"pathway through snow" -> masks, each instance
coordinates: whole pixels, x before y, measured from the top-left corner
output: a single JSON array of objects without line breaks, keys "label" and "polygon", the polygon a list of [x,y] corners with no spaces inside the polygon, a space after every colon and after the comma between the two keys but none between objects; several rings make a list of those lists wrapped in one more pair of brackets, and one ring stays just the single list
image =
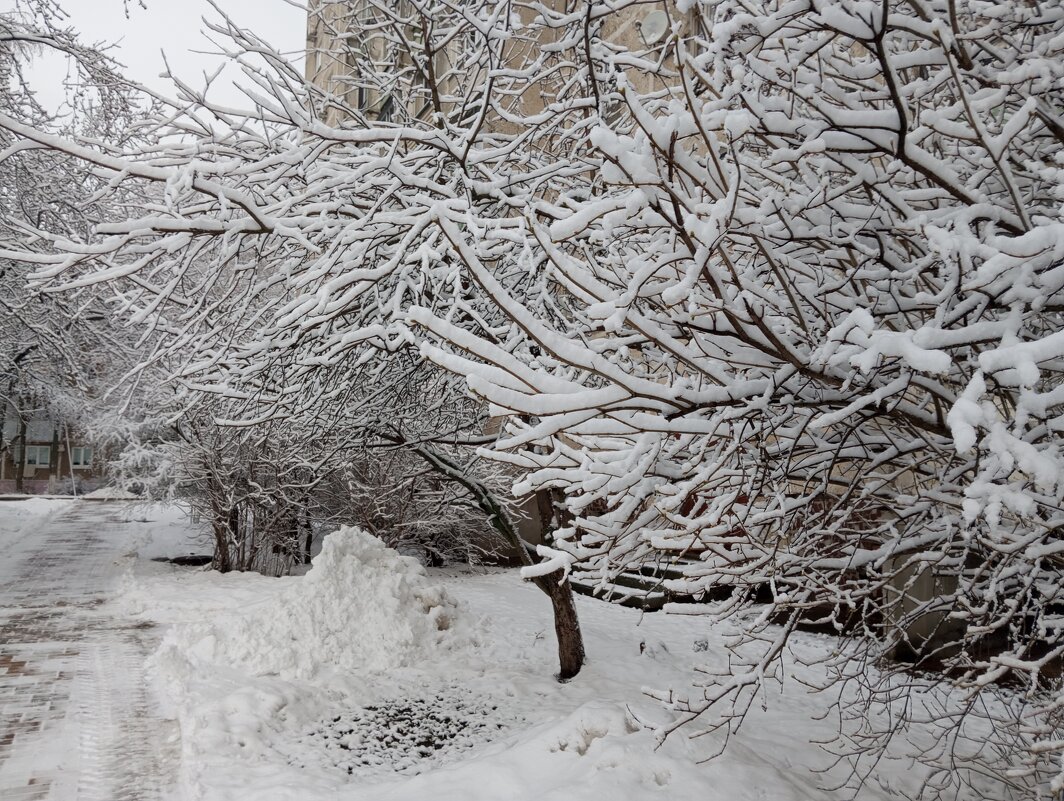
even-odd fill
[{"label": "pathway through snow", "polygon": [[[48,516],[23,515],[21,528],[0,530],[0,751],[0,797],[6,801],[148,801],[172,797],[178,758],[176,723],[157,718],[143,674],[145,657],[157,646],[158,634],[150,623],[127,620],[115,614],[108,606],[131,559],[135,525],[123,521],[126,505],[71,501],[52,502]],[[33,500],[12,503],[40,505],[47,502]]]}]

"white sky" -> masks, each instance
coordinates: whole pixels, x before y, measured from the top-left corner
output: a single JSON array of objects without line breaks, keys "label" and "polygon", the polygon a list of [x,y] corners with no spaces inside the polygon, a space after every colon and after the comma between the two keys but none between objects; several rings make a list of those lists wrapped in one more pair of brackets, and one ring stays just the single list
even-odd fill
[{"label": "white sky", "polygon": [[[122,0],[59,0],[69,16],[69,22],[87,43],[117,43],[111,55],[126,66],[127,76],[167,96],[175,95],[170,83],[158,76],[164,70],[163,51],[174,72],[196,87],[203,85],[203,74],[213,72],[224,59],[195,52],[216,49],[202,36],[203,17],[217,20],[217,13],[206,0],[144,0],[145,8],[140,7],[139,0],[128,0],[128,10]],[[239,26],[250,29],[296,61],[301,62],[306,39],[306,10],[286,0],[215,0]],[[58,108],[64,97],[65,60],[54,55],[37,57],[30,72],[38,95],[47,107]],[[229,67],[212,87],[210,96],[223,103],[244,106],[232,82],[242,80],[239,70]],[[0,10],[9,10],[14,5],[10,0],[0,0]]]}]

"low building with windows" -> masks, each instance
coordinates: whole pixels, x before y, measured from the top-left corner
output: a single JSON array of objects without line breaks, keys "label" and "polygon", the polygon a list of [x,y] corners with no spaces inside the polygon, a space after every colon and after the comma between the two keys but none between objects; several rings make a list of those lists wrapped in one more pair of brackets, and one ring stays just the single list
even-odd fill
[{"label": "low building with windows", "polygon": [[81,494],[97,489],[102,482],[100,464],[93,447],[76,429],[55,418],[42,410],[20,410],[9,404],[4,418],[2,438],[0,445],[0,493],[38,493]]}]

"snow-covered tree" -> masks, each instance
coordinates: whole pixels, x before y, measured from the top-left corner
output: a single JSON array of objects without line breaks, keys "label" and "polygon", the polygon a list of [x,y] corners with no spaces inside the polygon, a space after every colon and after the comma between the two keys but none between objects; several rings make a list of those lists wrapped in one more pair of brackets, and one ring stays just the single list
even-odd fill
[{"label": "snow-covered tree", "polygon": [[[670,10],[671,34],[644,54],[620,52],[583,21],[569,22],[569,49],[591,53],[598,117],[581,140],[596,175],[558,183],[526,217],[527,230],[567,310],[562,324],[528,313],[521,297],[496,285],[491,292],[540,352],[523,359],[422,309],[412,315],[444,343],[427,351],[440,363],[471,374],[470,388],[508,415],[507,459],[529,471],[524,488],[560,487],[575,519],[556,535],[557,564],[589,565],[605,579],[668,553],[688,558],[685,578],[667,582],[670,590],[705,597],[709,617],[737,625],[743,642],[731,676],[712,678],[699,695],[669,698],[683,723],[714,710],[733,723],[776,667],[793,628],[812,620],[861,637],[840,658],[841,673],[900,706],[915,684],[887,670],[879,682],[865,676],[868,660],[894,652],[948,677],[972,695],[924,758],[937,765],[927,792],[951,792],[991,764],[1000,793],[1058,786],[1060,611],[1060,284],[1062,261],[1064,16],[1057,3],[784,3],[719,1]],[[489,238],[472,235],[450,227],[470,274],[490,284],[491,264],[506,255]],[[1030,694],[1026,703],[977,704],[981,689],[1014,682]],[[868,754],[868,736],[847,754]],[[883,744],[899,729],[873,730]],[[737,614],[766,603],[760,615]]]},{"label": "snow-covered tree", "polygon": [[[930,764],[929,795],[996,775],[1002,795],[1059,787],[1060,542],[1060,406],[1064,13],[1055,2],[1003,4],[972,0],[714,0],[664,5],[665,29],[638,36],[640,4],[407,3],[364,3],[355,20],[328,19],[355,42],[334,92],[324,94],[262,41],[228,21],[220,26],[251,81],[246,112],[219,107],[191,87],[158,119],[159,145],[119,153],[0,115],[0,127],[21,140],[57,150],[123,181],[148,181],[164,188],[163,197],[123,223],[97,226],[89,242],[55,240],[49,253],[23,256],[54,289],[108,282],[134,313],[156,326],[184,384],[245,402],[248,419],[360,418],[368,431],[387,407],[358,406],[413,348],[465,383],[505,424],[504,437],[484,451],[525,474],[517,489],[563,498],[552,541],[525,574],[550,587],[574,565],[608,579],[635,567],[682,559],[684,574],[667,588],[706,600],[696,611],[738,632],[733,671],[690,694],[667,695],[683,724],[732,725],[780,669],[792,631],[813,621],[850,635],[835,667],[881,704],[902,704],[915,688],[911,672],[868,669],[881,655],[905,656],[957,687],[958,713],[941,714],[941,742],[912,754]],[[874,713],[846,752],[856,780],[904,726],[876,728]],[[379,432],[408,445],[442,433],[417,432]],[[1024,692],[987,703],[988,688],[1012,684]],[[912,702],[896,721],[933,711]]]},{"label": "snow-covered tree", "polygon": [[[95,225],[111,217],[121,217],[136,198],[132,186],[99,194],[106,186],[90,165],[0,131],[0,406],[9,420],[16,423],[2,447],[21,450],[29,418],[48,418],[84,432],[95,426],[104,392],[123,369],[133,365],[133,341],[112,323],[105,297],[92,293],[64,296],[42,294],[27,287],[30,268],[19,255],[51,251],[51,238],[85,238]],[[101,50],[80,44],[75,33],[63,27],[63,12],[49,1],[17,2],[13,10],[0,14],[0,108],[22,123],[57,132],[79,131],[82,135],[121,144],[131,133],[137,110],[133,88],[120,79],[115,63]],[[67,100],[61,109],[46,108],[38,100],[29,67],[36,54],[47,50],[67,57],[70,77]],[[21,486],[23,459],[16,459],[15,485]],[[54,455],[50,462],[56,471],[59,461]],[[60,426],[54,436],[64,437]]]},{"label": "snow-covered tree", "polygon": [[[22,260],[39,265],[35,279],[53,290],[105,285],[120,296],[122,311],[145,324],[157,347],[145,364],[166,364],[183,389],[223,398],[237,416],[223,422],[260,425],[276,420],[306,431],[320,423],[380,439],[376,446],[405,448],[476,505],[523,559],[532,561],[491,486],[445,446],[485,443],[483,406],[452,420],[450,410],[466,405],[461,377],[449,373],[427,407],[397,406],[381,388],[400,385],[417,347],[404,315],[412,300],[493,339],[506,336],[509,322],[498,314],[491,299],[461,277],[462,263],[450,255],[446,235],[428,213],[447,195],[468,203],[464,165],[475,141],[519,144],[522,138],[485,127],[481,104],[496,81],[489,70],[476,67],[478,54],[498,47],[469,11],[436,3],[377,10],[402,33],[388,44],[407,65],[390,90],[400,108],[413,108],[422,95],[434,98],[424,110],[398,114],[400,122],[368,117],[364,109],[322,92],[266,43],[226,19],[213,32],[229,40],[252,85],[245,112],[217,106],[200,90],[176,80],[179,95],[140,128],[156,130],[156,145],[115,150],[79,135],[58,137],[7,114],[1,125],[14,136],[90,164],[118,191],[128,183],[156,185],[160,190],[126,221],[95,226],[90,246],[50,239],[51,254],[22,253]],[[560,570],[554,580],[535,579],[552,599],[564,641],[561,675],[577,673],[584,657],[568,583]],[[348,125],[326,125],[321,119],[340,108]],[[512,285],[528,284],[529,276],[515,271],[507,280]]]}]

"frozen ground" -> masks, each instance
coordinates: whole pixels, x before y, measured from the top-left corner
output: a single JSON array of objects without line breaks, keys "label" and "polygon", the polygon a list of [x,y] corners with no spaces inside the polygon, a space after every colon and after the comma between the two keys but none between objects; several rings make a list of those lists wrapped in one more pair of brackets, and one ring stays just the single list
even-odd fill
[{"label": "frozen ground", "polygon": [[[697,759],[718,749],[719,739],[673,737],[658,749],[642,722],[663,720],[664,712],[641,689],[687,685],[696,666],[722,667],[727,656],[719,637],[696,618],[641,613],[578,597],[590,661],[577,680],[559,685],[548,602],[513,571],[426,573],[352,532],[333,538],[305,577],[277,579],[182,568],[152,559],[204,551],[176,510],[103,503],[36,500],[0,504],[0,536],[7,557],[0,566],[0,799],[71,801],[240,801],[636,801],[658,798],[680,801],[815,801],[846,797],[819,789],[828,759],[813,742],[834,729],[810,720],[824,703],[795,682],[754,711],[723,757],[700,765]],[[905,763],[884,763],[862,797],[883,800],[915,780]],[[832,648],[832,640],[804,634],[799,647],[814,655]]]}]

